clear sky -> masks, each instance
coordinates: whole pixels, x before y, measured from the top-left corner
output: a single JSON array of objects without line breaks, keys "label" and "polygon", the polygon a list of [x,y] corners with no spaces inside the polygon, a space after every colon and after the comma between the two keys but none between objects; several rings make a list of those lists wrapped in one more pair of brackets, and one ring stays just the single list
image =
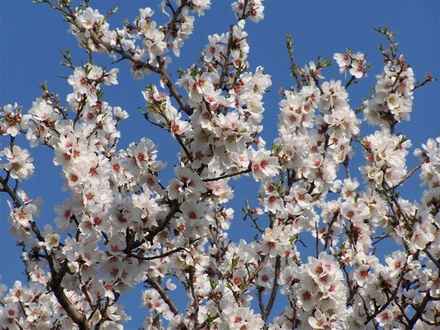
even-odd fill
[{"label": "clear sky", "polygon": [[[367,78],[351,90],[352,107],[357,107],[373,88],[375,75],[382,71],[382,63],[377,47],[382,40],[373,27],[386,25],[396,32],[402,52],[413,67],[418,78],[422,79],[427,71],[439,76],[440,44],[438,38],[440,27],[440,0],[380,0],[360,1],[340,0],[336,1],[316,0],[265,0],[265,20],[257,24],[249,23],[248,28],[251,51],[250,62],[252,70],[261,65],[272,76],[273,84],[271,91],[265,98],[266,103],[264,136],[269,144],[276,135],[276,127],[280,89],[291,85],[285,48],[285,35],[288,31],[294,35],[296,58],[302,64],[318,57],[331,57],[334,52],[340,52],[348,48],[366,53],[372,68]],[[0,8],[0,105],[18,101],[27,111],[35,98],[40,95],[39,85],[46,80],[51,90],[56,92],[64,99],[69,90],[63,77],[69,73],[60,64],[60,51],[68,48],[72,50],[77,64],[84,60],[84,53],[77,50],[76,42],[60,16],[46,7],[32,4],[32,0],[1,0]],[[144,104],[140,90],[151,82],[150,78],[135,81],[131,78],[126,65],[121,64],[120,85],[107,90],[107,100],[113,105],[120,105],[132,115],[121,127],[122,133],[121,147],[125,147],[129,142],[146,135],[158,144],[160,157],[168,162],[170,171],[175,163],[176,144],[163,133],[145,122],[137,109]],[[59,169],[52,166],[51,153],[41,148],[33,149],[37,164],[35,175],[23,185],[32,197],[42,196],[44,201],[40,223],[52,223],[53,206],[66,198]],[[212,9],[196,21],[194,34],[186,43],[180,59],[176,59],[171,69],[175,75],[176,68],[185,67],[197,60],[209,34],[225,32],[233,19],[229,1],[213,0]],[[411,122],[399,126],[402,132],[408,134],[416,147],[430,137],[440,136],[440,110],[435,100],[440,94],[439,82],[417,91]],[[0,195],[0,273],[4,282],[10,285],[16,279],[24,279],[18,249],[8,232],[8,209],[5,195]],[[126,18],[131,20],[137,13],[137,8],[149,6],[159,12],[159,0],[96,0],[91,3],[104,11],[117,4],[121,10],[110,21],[113,28]],[[252,199],[255,194],[255,186],[245,179],[237,185],[235,206],[237,216],[246,198]],[[145,315],[140,306],[139,293],[123,299],[128,302],[128,310],[136,310],[127,328],[136,329]],[[230,236],[234,239],[242,237],[250,238],[252,233],[244,231],[245,226],[240,218],[236,217]],[[417,180],[411,180],[411,184],[405,191],[407,198],[417,198],[421,190]],[[326,78],[341,79],[334,66],[325,74]],[[106,57],[98,57],[105,65],[110,62]],[[410,164],[416,162],[410,158]]]}]

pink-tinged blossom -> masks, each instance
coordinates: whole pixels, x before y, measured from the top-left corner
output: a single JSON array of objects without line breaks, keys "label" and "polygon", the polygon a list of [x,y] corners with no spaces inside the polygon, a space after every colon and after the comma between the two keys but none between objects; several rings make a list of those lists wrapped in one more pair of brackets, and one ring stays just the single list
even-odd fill
[{"label": "pink-tinged blossom", "polygon": [[254,176],[256,180],[263,180],[274,176],[278,173],[279,167],[278,159],[271,155],[270,151],[261,149],[252,153],[251,160],[251,169]]},{"label": "pink-tinged blossom", "polygon": [[0,168],[7,171],[12,178],[19,180],[25,180],[33,174],[34,170],[33,160],[28,151],[16,145],[15,145],[10,148],[8,147],[4,149],[0,152],[0,159],[4,161],[0,164]]},{"label": "pink-tinged blossom", "polygon": [[[264,15],[263,0],[236,0],[231,4],[237,19],[226,31],[209,36],[198,62],[180,71],[176,82],[169,69],[196,25],[197,17],[211,8],[212,0],[162,0],[162,18],[150,8],[141,8],[133,21],[111,28],[107,16],[88,6],[72,7],[69,1],[55,2],[79,43],[92,56],[96,51],[130,64],[134,79],[149,74],[158,80],[141,91],[146,105],[142,117],[175,139],[177,159],[166,168],[155,143],[146,136],[121,148],[120,122],[128,117],[127,111],[106,101],[107,88],[118,84],[118,70],[87,63],[76,66],[66,53],[64,59],[71,71],[66,80],[71,90],[64,100],[45,87],[26,113],[15,103],[0,107],[0,133],[9,143],[1,152],[0,190],[9,196],[11,233],[19,243],[28,283],[15,282],[9,290],[0,283],[0,329],[122,329],[129,318],[119,300],[132,288],[143,286],[142,304],[148,312],[143,324],[145,329],[302,329],[331,330],[387,328],[437,329],[440,292],[439,262],[440,258],[440,139],[430,139],[414,152],[420,162],[408,171],[405,158],[412,144],[405,136],[396,133],[400,122],[409,119],[414,91],[432,78],[416,85],[413,71],[393,45],[383,50],[385,69],[379,76],[372,96],[356,112],[352,109],[349,93],[358,79],[365,77],[368,67],[365,54],[349,51],[333,55],[341,72],[351,75],[347,82],[328,79],[327,61],[321,59],[291,68],[296,81],[280,93],[277,137],[272,141],[263,139],[263,114],[267,114],[264,97],[274,79],[261,67],[252,68],[245,20],[260,21]],[[31,154],[20,145],[22,133],[31,145],[47,148],[65,181],[66,199],[55,207],[54,227],[39,220],[40,201],[25,194],[20,183],[35,171]],[[419,201],[407,200],[402,185],[418,170],[425,189]],[[232,201],[243,176],[258,182],[240,211]],[[234,223],[242,218],[249,227],[249,242],[241,239]],[[365,134],[358,112],[381,129]],[[352,162],[359,150],[365,156],[359,172]],[[385,243],[396,251],[379,256]],[[185,304],[174,303],[175,294],[182,296]]]},{"label": "pink-tinged blossom", "polygon": [[355,79],[360,79],[366,75],[367,69],[367,62],[364,54],[359,52],[353,53],[352,51],[348,51],[344,53],[335,53],[334,58],[338,65],[340,73],[349,72]]},{"label": "pink-tinged blossom", "polygon": [[0,135],[9,135],[13,137],[17,136],[23,127],[23,118],[20,106],[16,103],[12,104],[8,104],[0,107]]},{"label": "pink-tinged blossom", "polygon": [[383,73],[377,76],[377,81],[373,97],[365,102],[365,114],[367,119],[370,123],[382,126],[392,126],[399,122],[409,120],[413,102],[413,91],[415,84],[415,79],[413,70],[406,62],[402,55],[399,59],[394,62],[386,62]]},{"label": "pink-tinged blossom", "polygon": [[391,186],[397,185],[405,176],[407,172],[406,161],[407,150],[411,145],[410,141],[403,136],[392,135],[388,130],[385,129],[380,131],[376,131],[374,134],[370,135],[363,139],[362,143],[364,147],[367,164],[362,170],[367,179],[372,182],[379,185],[385,183]]},{"label": "pink-tinged blossom", "polygon": [[78,15],[77,20],[78,22],[84,29],[89,30],[93,29],[94,27],[104,21],[104,16],[100,14],[98,10],[88,7],[85,9]]},{"label": "pink-tinged blossom", "polygon": [[232,3],[232,8],[234,12],[238,18],[245,18],[249,17],[253,22],[258,22],[264,18],[264,9],[263,0],[252,0],[248,1],[244,0],[239,0]]}]

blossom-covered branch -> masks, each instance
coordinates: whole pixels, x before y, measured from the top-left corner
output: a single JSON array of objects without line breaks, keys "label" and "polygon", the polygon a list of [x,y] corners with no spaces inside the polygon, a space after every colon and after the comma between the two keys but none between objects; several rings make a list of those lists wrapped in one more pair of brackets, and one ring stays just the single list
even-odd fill
[{"label": "blossom-covered branch", "polygon": [[[142,286],[142,302],[146,310],[143,329],[409,329],[436,329],[440,328],[440,138],[430,139],[414,152],[419,164],[408,171],[407,160],[412,143],[399,124],[410,119],[416,92],[434,79],[430,74],[417,83],[414,70],[400,52],[393,33],[387,28],[376,29],[388,43],[380,48],[383,64],[372,92],[357,111],[352,108],[349,92],[362,84],[371,67],[364,53],[347,49],[328,58],[320,57],[301,66],[294,50],[293,37],[289,36],[286,44],[294,86],[284,89],[280,98],[277,137],[268,143],[262,138],[264,99],[273,79],[263,68],[250,66],[247,25],[264,19],[264,0],[232,0],[233,19],[222,33],[210,35],[198,61],[173,75],[169,62],[178,61],[182,47],[193,31],[196,17],[209,12],[211,0],[161,0],[158,14],[151,8],[141,8],[136,18],[117,27],[110,26],[109,19],[116,11],[104,15],[87,0],[38,0],[62,15],[88,59],[78,66],[68,52],[63,55],[70,92],[63,101],[45,85],[29,110],[13,103],[0,107],[0,133],[5,146],[0,152],[0,190],[9,202],[11,231],[20,247],[28,283],[17,282],[9,289],[0,285],[0,329],[122,329],[131,316],[119,297]],[[144,114],[131,113],[169,133],[179,148],[174,167],[160,161],[153,135],[120,148],[120,124],[130,113],[106,101],[104,91],[119,84],[117,64],[127,61],[136,80],[151,74],[150,84],[138,93],[145,103]],[[26,145],[48,148],[65,181],[68,197],[59,205],[55,205],[56,216],[43,228],[39,216],[40,200],[29,196],[21,187],[41,165],[36,162]],[[243,219],[251,219],[249,231],[236,233],[242,240],[231,239],[231,224],[238,220],[233,207],[234,185],[245,176],[259,186],[259,192],[250,191]],[[419,202],[405,199],[404,186],[418,172],[425,188]],[[330,65],[336,65],[345,77],[324,78]],[[357,172],[350,161],[358,152],[365,160]],[[108,54],[109,60],[95,61],[94,53]],[[390,253],[382,252],[383,243],[396,248]],[[374,130],[364,131],[363,120]]]}]

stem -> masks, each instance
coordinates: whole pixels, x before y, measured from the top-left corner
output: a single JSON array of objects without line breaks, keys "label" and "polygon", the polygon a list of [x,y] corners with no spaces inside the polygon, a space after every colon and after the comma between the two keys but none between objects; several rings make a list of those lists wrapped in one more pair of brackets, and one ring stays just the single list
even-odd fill
[{"label": "stem", "polygon": [[251,169],[249,167],[248,169],[233,173],[221,175],[222,176],[211,178],[203,179],[204,182],[210,182],[219,180],[233,177],[238,176],[244,174],[250,173],[251,171]]}]

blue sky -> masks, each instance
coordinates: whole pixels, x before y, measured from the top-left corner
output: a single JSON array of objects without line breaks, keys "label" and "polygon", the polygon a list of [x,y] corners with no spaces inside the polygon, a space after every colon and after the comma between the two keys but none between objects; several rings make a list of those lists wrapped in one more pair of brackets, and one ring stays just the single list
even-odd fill
[{"label": "blue sky", "polygon": [[[288,71],[288,63],[285,48],[285,35],[288,31],[294,35],[296,58],[302,64],[318,57],[331,57],[333,53],[343,51],[347,48],[366,53],[372,68],[367,79],[351,89],[352,106],[356,107],[374,86],[374,78],[382,69],[382,61],[376,46],[383,40],[373,31],[374,27],[386,25],[396,32],[402,50],[420,80],[427,71],[440,76],[439,60],[440,50],[438,35],[440,28],[440,2],[435,0],[375,0],[354,2],[349,0],[330,1],[304,0],[266,0],[265,20],[257,24],[249,23],[248,28],[251,50],[250,63],[253,71],[259,64],[272,76],[273,84],[271,91],[266,96],[265,126],[263,134],[269,144],[276,135],[276,125],[278,114],[279,90],[292,84]],[[31,0],[2,0],[0,4],[0,105],[17,101],[27,110],[40,92],[39,85],[46,81],[51,89],[64,99],[69,90],[63,78],[69,73],[60,64],[60,51],[68,48],[73,51],[75,62],[80,63],[84,58],[84,53],[78,50],[75,41],[61,17],[44,6],[32,4]],[[132,115],[122,126],[122,147],[143,136],[151,138],[158,144],[160,157],[168,162],[170,173],[175,162],[176,145],[167,135],[145,122],[137,109],[143,105],[141,89],[151,82],[150,78],[135,81],[131,78],[126,65],[121,64],[120,85],[106,90],[107,100],[114,105],[120,105]],[[52,223],[54,204],[62,202],[66,196],[59,170],[52,165],[51,154],[46,150],[39,148],[33,151],[38,164],[35,175],[24,185],[32,197],[43,196],[44,204],[40,219],[41,223]],[[416,147],[428,138],[440,135],[440,110],[435,100],[439,93],[439,84],[435,83],[416,92],[412,121],[401,125],[399,130],[409,136]],[[195,33],[185,45],[180,59],[176,59],[170,70],[175,72],[177,67],[186,67],[197,60],[209,34],[226,31],[233,18],[230,8],[231,1],[216,0],[206,15],[196,20]],[[1,262],[0,273],[5,283],[10,284],[16,279],[23,279],[22,267],[18,258],[19,250],[8,233],[8,210],[5,194],[0,199],[0,258]],[[126,18],[131,20],[137,13],[137,8],[149,6],[158,11],[159,0],[105,0],[96,0],[91,2],[99,9],[108,9],[115,4],[121,8],[111,21],[113,27]],[[246,198],[252,198],[256,188],[249,180],[243,179],[236,193],[237,199],[233,204],[238,214]],[[135,294],[125,299],[137,311],[127,328],[134,329],[140,324],[144,314],[138,309],[140,302]],[[244,234],[248,239],[251,235],[238,216],[229,236],[236,239]],[[411,184],[404,192],[408,198],[415,198],[420,195],[421,189],[417,180],[411,180]],[[324,74],[326,78],[341,79],[334,66]],[[105,65],[110,63],[105,57],[98,57]],[[416,161],[410,158],[410,164]]]}]

